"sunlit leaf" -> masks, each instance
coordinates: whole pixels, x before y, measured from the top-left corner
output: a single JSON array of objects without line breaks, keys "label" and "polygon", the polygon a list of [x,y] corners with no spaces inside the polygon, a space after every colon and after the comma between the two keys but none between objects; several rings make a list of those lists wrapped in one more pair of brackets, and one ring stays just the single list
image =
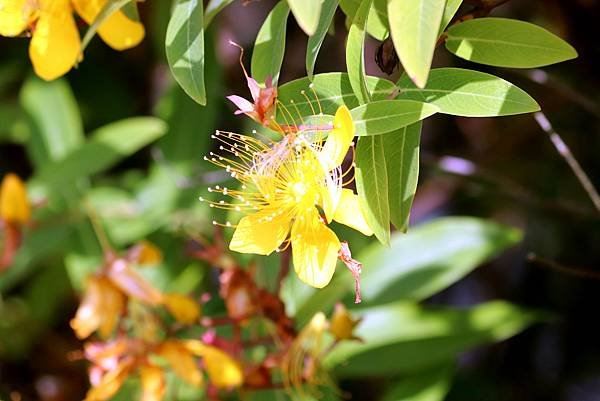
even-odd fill
[{"label": "sunlit leaf", "polygon": [[[319,114],[321,110],[324,114],[334,115],[339,106],[345,105],[350,109],[357,107],[359,103],[353,91],[348,74],[336,72],[313,75],[312,85],[308,77],[301,78],[284,84],[278,88],[278,98],[282,105],[290,110],[291,115],[298,118]],[[384,100],[393,93],[395,86],[392,82],[381,78],[366,76],[366,85],[373,100]],[[282,112],[277,112],[278,121],[285,123]]]},{"label": "sunlit leaf", "polygon": [[539,110],[539,106],[535,100],[524,91],[507,81],[489,74],[477,71],[455,68],[441,68],[431,70],[430,77],[425,88],[419,90],[405,74],[397,84],[401,89],[398,98],[417,100],[431,103],[439,107],[440,113],[471,117],[488,117],[518,114],[534,112]]},{"label": "sunlit leaf", "polygon": [[422,102],[399,100],[382,100],[368,103],[350,110],[356,130],[355,136],[363,136],[378,135],[394,131],[426,118],[436,113],[439,109],[432,105]]},{"label": "sunlit leaf", "polygon": [[332,22],[336,10],[338,6],[338,0],[323,0],[323,5],[317,27],[313,35],[309,37],[307,45],[306,58],[306,68],[308,76],[312,79],[316,60],[323,41]]},{"label": "sunlit leaf", "polygon": [[27,115],[31,130],[31,136],[28,146],[28,152],[37,166],[43,169],[48,161],[61,159],[74,149],[80,146],[84,142],[83,126],[76,101],[66,80],[56,80],[48,83],[37,78],[29,78],[22,87],[20,95],[20,102]]},{"label": "sunlit leaf", "polygon": [[419,172],[419,148],[422,123],[418,122],[404,127],[397,131],[383,135],[383,144],[386,166],[388,173],[388,198],[390,210],[390,220],[398,230],[406,232],[408,228],[409,217],[412,204],[417,187]]},{"label": "sunlit leaf", "polygon": [[440,26],[446,2],[442,0],[415,0],[411,1],[401,0],[389,0],[387,8],[391,33],[395,48],[401,62],[407,74],[418,87],[424,87],[427,81]]},{"label": "sunlit leaf", "polygon": [[73,181],[105,170],[123,158],[130,155],[165,134],[167,128],[165,123],[159,119],[151,117],[137,117],[116,122],[103,127],[92,133],[88,141],[62,159],[47,165],[40,174],[34,177],[35,182],[49,190],[60,191],[62,185]]},{"label": "sunlit leaf", "polygon": [[312,36],[315,32],[319,23],[322,4],[323,0],[286,0],[298,24],[307,35]]},{"label": "sunlit leaf", "polygon": [[198,103],[202,105],[206,104],[206,97],[204,79],[204,34],[203,3],[199,0],[177,0],[167,30],[165,41],[167,60],[172,73],[175,79],[188,95]]},{"label": "sunlit leaf", "polygon": [[336,347],[324,360],[325,368],[335,368],[336,373],[342,377],[389,375],[389,374],[413,372],[440,363],[456,356],[461,352],[478,345],[490,342],[501,341],[518,333],[545,316],[539,313],[527,310],[503,301],[487,302],[471,308],[428,307],[415,304],[398,302],[381,306],[362,309],[358,314],[364,318],[354,332],[363,342],[345,342]]},{"label": "sunlit leaf", "polygon": [[[373,0],[373,3],[369,11],[366,28],[369,35],[380,41],[382,41],[389,35],[387,11],[387,0]],[[361,0],[340,0],[340,7],[347,17],[347,26],[350,26],[357,10],[361,3]]]},{"label": "sunlit leaf", "polygon": [[355,172],[356,186],[362,211],[368,224],[380,242],[386,245],[389,244],[390,236],[390,214],[388,200],[388,175],[386,163],[385,164],[384,142],[381,135],[375,136],[360,137],[356,150],[356,163]]},{"label": "sunlit leaf", "polygon": [[577,57],[577,53],[573,47],[557,36],[539,26],[523,21],[501,18],[477,18],[457,24],[448,29],[446,44],[446,48],[457,56],[474,62],[501,67],[526,68],[539,67],[557,63]]},{"label": "sunlit leaf", "polygon": [[359,258],[364,265],[362,280],[362,289],[363,299],[370,305],[401,299],[422,300],[451,285],[485,261],[521,240],[521,233],[516,229],[503,226],[493,222],[469,217],[447,217],[413,228],[406,234],[395,234],[388,249],[376,243],[359,253]]},{"label": "sunlit leaf", "polygon": [[362,1],[355,14],[349,30],[346,46],[346,65],[351,86],[357,99],[362,104],[369,102],[371,97],[367,87],[365,75],[364,45],[366,33],[366,24],[370,7],[373,0]]},{"label": "sunlit leaf", "polygon": [[280,71],[283,60],[285,49],[286,31],[289,8],[285,1],[280,1],[271,11],[265,20],[258,33],[254,45],[251,62],[251,76],[260,83],[264,83],[267,78],[270,76],[275,84],[278,80]]},{"label": "sunlit leaf", "polygon": [[462,3],[462,0],[446,0],[446,2],[442,17],[438,34],[438,38],[442,34],[458,10],[458,9]]}]

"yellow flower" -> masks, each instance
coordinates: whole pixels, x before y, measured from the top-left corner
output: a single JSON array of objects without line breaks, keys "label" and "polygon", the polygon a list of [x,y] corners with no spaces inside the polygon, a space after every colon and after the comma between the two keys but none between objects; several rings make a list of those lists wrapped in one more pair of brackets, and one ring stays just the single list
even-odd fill
[{"label": "yellow flower", "polygon": [[25,186],[22,180],[16,175],[12,173],[9,173],[4,176],[0,185],[0,218],[9,223],[24,224],[28,222],[31,214],[30,207]]},{"label": "yellow flower", "polygon": [[341,165],[352,143],[354,135],[354,126],[349,110],[343,105],[337,111],[326,141],[322,140],[322,132],[318,129],[302,130],[288,134],[281,141],[268,145],[254,138],[233,133],[217,132],[214,137],[223,143],[220,149],[233,155],[235,160],[211,153],[210,161],[224,168],[242,184],[240,191],[217,186],[208,190],[233,197],[238,203],[229,204],[222,200],[210,206],[251,212],[239,221],[230,244],[230,249],[238,252],[267,255],[286,246],[291,242],[294,268],[300,279],[312,286],[320,288],[328,284],[334,272],[341,242],[327,224],[333,220],[358,230],[367,236],[372,234],[359,207],[358,198],[350,189],[342,188],[347,177],[342,171]]},{"label": "yellow flower", "polygon": [[[79,33],[73,14],[73,6],[86,22],[92,23],[108,0],[0,0],[0,35],[12,37],[20,35],[28,29],[32,30],[32,37],[29,48],[29,54],[36,74],[46,80],[51,80],[66,74],[76,63],[80,55],[81,42]],[[144,35],[144,28],[140,23],[130,19],[121,11],[117,11],[105,20],[98,28],[98,33],[106,43],[117,50],[121,50],[137,45],[142,39]]]},{"label": "yellow flower", "polygon": [[355,339],[353,332],[356,326],[360,323],[361,319],[354,319],[342,303],[336,303],[335,307],[334,312],[331,318],[331,322],[329,330],[334,335],[337,340],[342,340]]}]

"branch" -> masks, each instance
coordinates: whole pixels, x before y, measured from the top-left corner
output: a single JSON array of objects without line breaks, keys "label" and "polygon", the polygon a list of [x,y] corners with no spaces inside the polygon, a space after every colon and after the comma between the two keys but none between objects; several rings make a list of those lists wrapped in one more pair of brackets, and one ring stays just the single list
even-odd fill
[{"label": "branch", "polygon": [[600,196],[589,178],[575,158],[568,147],[559,135],[553,128],[546,116],[541,112],[537,112],[533,115],[536,121],[542,130],[546,133],[558,152],[565,160],[568,164],[584,189],[587,193],[599,213],[600,211]]}]

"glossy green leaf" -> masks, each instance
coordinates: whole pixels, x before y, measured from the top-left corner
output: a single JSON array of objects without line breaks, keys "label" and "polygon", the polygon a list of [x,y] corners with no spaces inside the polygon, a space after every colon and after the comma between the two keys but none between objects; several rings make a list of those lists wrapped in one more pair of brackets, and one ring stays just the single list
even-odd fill
[{"label": "glossy green leaf", "polygon": [[204,34],[203,3],[199,0],[177,0],[167,30],[165,41],[167,60],[172,73],[175,79],[188,95],[198,103],[202,105],[206,104],[206,98],[204,78]]},{"label": "glossy green leaf", "polygon": [[[490,221],[468,217],[447,217],[414,227],[406,234],[394,233],[389,249],[378,244],[372,244],[359,252],[353,248],[354,257],[363,263],[361,279],[361,288],[364,304],[373,305],[398,300],[407,300],[420,301],[446,288],[459,280],[478,266],[519,241],[522,237],[518,230],[500,225]],[[328,312],[337,301],[353,291],[353,277],[345,272],[339,272],[328,286],[316,292],[297,306],[296,320],[306,323],[317,311]]]},{"label": "glossy green leaf", "polygon": [[206,29],[217,14],[234,1],[235,0],[210,0],[205,9],[204,14],[204,25]]},{"label": "glossy green leaf", "polygon": [[425,88],[419,89],[413,84],[407,76],[402,76],[398,84],[401,90],[398,98],[417,100],[431,103],[439,107],[440,113],[471,117],[488,117],[518,114],[534,112],[539,110],[539,106],[535,100],[524,91],[511,83],[502,79],[486,73],[470,70],[455,68],[440,68],[431,70],[430,77]]},{"label": "glossy green leaf", "polygon": [[85,50],[91,40],[95,35],[99,27],[106,19],[119,10],[123,9],[125,15],[135,21],[139,21],[139,17],[137,13],[137,7],[135,4],[135,0],[108,0],[104,5],[92,23],[87,30],[81,42],[81,53]]},{"label": "glossy green leaf", "polygon": [[[369,35],[382,42],[389,34],[387,11],[386,5],[387,0],[373,0],[373,3],[369,11],[366,28]],[[347,17],[349,27],[351,24],[357,9],[360,6],[361,0],[340,0],[340,7]]]},{"label": "glossy green leaf", "polygon": [[398,56],[407,74],[418,87],[424,87],[427,81],[440,26],[446,3],[446,0],[388,0],[388,13],[391,35]]},{"label": "glossy green leaf", "polygon": [[405,378],[399,380],[390,387],[382,397],[382,401],[443,401],[448,393],[450,388],[455,369],[454,362],[448,362],[414,374]]},{"label": "glossy green leaf", "polygon": [[34,177],[34,181],[44,187],[51,190],[60,191],[62,186],[79,178],[85,177],[105,170],[123,158],[132,154],[162,136],[167,131],[167,126],[162,120],[151,117],[138,117],[119,121],[100,128],[93,133],[88,141],[62,159],[49,164],[44,169],[40,175]]},{"label": "glossy green leaf", "polygon": [[451,21],[454,16],[458,10],[458,9],[462,3],[462,0],[446,0],[446,2],[442,17],[438,34],[438,38],[442,34]]},{"label": "glossy green leaf", "polygon": [[336,10],[338,6],[338,0],[323,0],[323,5],[317,27],[313,35],[309,37],[307,45],[306,56],[306,68],[308,76],[311,80],[313,77],[314,67],[319,51],[331,24]]},{"label": "glossy green leaf", "polygon": [[491,221],[467,217],[446,217],[412,229],[406,234],[394,234],[389,249],[375,244],[361,252],[360,259],[364,266],[362,278],[362,291],[364,300],[370,305],[401,299],[422,300],[453,284],[482,263],[521,240],[521,233],[516,229],[500,225]]},{"label": "glossy green leaf", "polygon": [[381,100],[362,105],[350,110],[355,126],[356,131],[355,136],[364,136],[377,135],[395,131],[426,118],[434,114],[438,111],[437,107],[426,103],[413,101],[399,100]]},{"label": "glossy green leaf", "polygon": [[252,77],[260,83],[264,83],[267,77],[271,77],[275,84],[278,80],[285,50],[286,30],[289,11],[288,4],[284,1],[280,1],[271,11],[265,20],[258,33],[255,42],[251,62],[251,71]]},{"label": "glossy green leaf", "polygon": [[390,210],[390,220],[399,231],[406,232],[408,227],[410,212],[412,204],[417,187],[419,172],[419,148],[422,122],[418,122],[404,127],[398,131],[382,135],[386,166],[388,173],[388,198]]},{"label": "glossy green leaf", "polygon": [[428,307],[412,303],[399,302],[376,307],[362,309],[359,314],[363,319],[354,332],[363,342],[345,342],[336,347],[324,360],[325,369],[335,368],[335,372],[342,377],[373,376],[412,372],[440,363],[456,356],[461,352],[478,345],[490,342],[501,341],[518,333],[545,316],[540,313],[527,310],[503,301],[493,301],[470,308]]},{"label": "glossy green leaf", "polygon": [[307,35],[312,36],[316,32],[320,17],[323,0],[286,0],[299,26]]},{"label": "glossy green leaf", "polygon": [[36,165],[43,169],[49,161],[58,160],[64,157],[70,152],[80,146],[84,140],[83,127],[78,106],[71,90],[66,80],[61,79],[50,82],[46,82],[36,78],[31,78],[26,81],[22,88],[20,95],[20,102],[27,116],[31,130],[31,135],[27,150]]},{"label": "glossy green leaf", "polygon": [[346,64],[350,83],[354,93],[360,104],[366,103],[370,101],[370,94],[367,87],[365,75],[364,46],[366,31],[366,24],[370,7],[373,0],[363,0],[360,5],[355,14],[348,35],[346,46]]},{"label": "glossy green leaf", "polygon": [[388,175],[385,158],[385,153],[383,147],[384,143],[381,135],[369,136],[359,138],[356,150],[356,164],[355,171],[356,187],[362,211],[368,224],[381,243],[388,246],[390,239],[390,213],[388,201]]},{"label": "glossy green leaf", "polygon": [[[312,86],[308,77],[301,78],[284,84],[278,88],[278,100],[282,103],[277,107],[286,107],[294,117],[300,118],[318,114],[321,111],[326,114],[334,115],[339,106],[345,105],[350,109],[357,107],[359,103],[353,91],[348,74],[338,72],[318,74],[313,77]],[[394,92],[395,86],[392,82],[381,78],[366,76],[367,87],[373,100],[383,100],[387,98]],[[278,112],[277,117],[280,122],[285,122],[282,112]]]},{"label": "glossy green leaf", "polygon": [[577,53],[574,48],[562,39],[541,27],[527,22],[517,20],[501,18],[478,18],[457,24],[448,29],[446,43],[446,48],[459,57],[478,63],[502,67],[525,68],[539,67],[557,63],[577,57]]}]

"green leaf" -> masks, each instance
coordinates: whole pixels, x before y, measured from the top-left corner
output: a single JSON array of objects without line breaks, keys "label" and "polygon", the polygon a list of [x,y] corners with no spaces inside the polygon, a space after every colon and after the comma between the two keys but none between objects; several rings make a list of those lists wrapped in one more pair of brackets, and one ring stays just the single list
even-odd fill
[{"label": "green leaf", "polygon": [[446,48],[451,52],[459,57],[478,63],[502,67],[529,68],[539,67],[557,63],[577,57],[577,53],[573,47],[560,38],[541,27],[527,22],[502,18],[478,18],[454,25],[447,30]]},{"label": "green leaf", "polygon": [[409,218],[411,208],[417,186],[419,171],[419,148],[422,122],[418,122],[405,127],[395,132],[383,135],[383,144],[386,166],[388,173],[388,199],[390,210],[390,220],[399,231],[406,232],[408,228]]},{"label": "green leaf", "polygon": [[381,136],[368,136],[359,138],[356,153],[356,164],[355,171],[356,187],[359,199],[361,209],[365,216],[365,219],[379,241],[385,245],[389,245],[390,237],[390,214],[388,200],[388,175],[385,158],[385,153],[383,147],[384,143]]},{"label": "green leaf", "polygon": [[360,104],[364,104],[370,101],[370,94],[367,87],[365,75],[364,46],[366,31],[366,24],[370,7],[373,0],[363,0],[360,5],[353,19],[352,24],[349,30],[346,46],[346,64],[350,83],[354,93]]},{"label": "green leaf", "polygon": [[84,140],[83,127],[78,107],[72,92],[66,80],[62,79],[49,82],[45,82],[38,78],[29,78],[23,86],[20,95],[20,102],[26,113],[31,130],[31,135],[28,150],[36,166],[42,168],[50,161],[59,160],[82,144]]},{"label": "green leaf", "polygon": [[104,5],[92,23],[87,30],[81,42],[81,52],[83,53],[91,40],[95,35],[100,25],[109,17],[120,9],[125,8],[124,13],[127,17],[135,21],[139,21],[139,17],[137,13],[137,8],[135,4],[135,0],[108,0]]},{"label": "green leaf", "polygon": [[453,284],[478,266],[521,240],[521,234],[518,230],[500,225],[491,221],[467,217],[446,217],[412,229],[406,234],[394,234],[389,249],[375,243],[359,254],[359,259],[364,266],[361,284],[363,298],[368,305],[378,304],[401,299],[422,300]]},{"label": "green leaf", "polygon": [[504,340],[518,333],[546,316],[540,313],[527,310],[503,301],[486,302],[471,308],[427,307],[412,303],[399,302],[372,308],[362,309],[359,314],[363,319],[354,332],[363,342],[344,342],[334,349],[323,361],[325,369],[335,368],[335,372],[342,377],[357,377],[385,375],[412,372],[444,362],[464,351],[477,345]]},{"label": "green leaf", "polygon": [[319,22],[323,0],[286,0],[299,26],[307,35],[312,36],[316,31]]},{"label": "green leaf", "polygon": [[[320,110],[326,114],[334,115],[339,106],[345,105],[350,109],[357,107],[359,103],[353,91],[348,74],[338,72],[318,74],[313,77],[312,84],[308,77],[301,78],[281,85],[278,89],[278,98],[281,103],[277,107],[286,107],[294,114],[299,113],[298,118],[319,114]],[[366,76],[366,83],[373,100],[384,100],[395,91],[395,85],[389,81],[378,77]],[[284,123],[283,113],[277,113],[278,122]]]},{"label": "green leaf", "polygon": [[442,17],[438,34],[438,37],[440,37],[458,10],[458,9],[462,3],[462,0],[446,0],[446,2]]},{"label": "green leaf", "polygon": [[216,15],[235,0],[210,0],[205,10],[204,15],[204,27],[207,28]]},{"label": "green leaf", "polygon": [[151,117],[137,117],[119,121],[100,128],[94,132],[86,143],[62,159],[47,165],[39,175],[34,177],[34,181],[50,190],[60,191],[62,186],[79,178],[85,177],[105,170],[125,157],[134,153],[143,147],[151,143],[166,132],[167,126],[162,120]]},{"label": "green leaf", "polygon": [[382,401],[443,401],[448,393],[450,388],[455,369],[453,362],[447,362],[424,371],[419,372],[411,376],[402,379],[392,385],[386,392],[382,398]]},{"label": "green leaf", "polygon": [[417,100],[431,103],[439,107],[440,113],[471,117],[486,117],[510,115],[534,112],[540,109],[536,101],[524,91],[511,83],[502,79],[486,73],[470,70],[455,68],[439,68],[431,71],[426,87],[422,89],[416,87],[407,76],[402,76],[398,83],[401,90],[398,99],[406,99]]},{"label": "green leaf", "polygon": [[[373,3],[369,11],[366,28],[369,35],[380,41],[385,40],[389,33],[387,12],[386,5],[387,0],[373,0]],[[340,0],[340,6],[346,15],[349,22],[347,25],[349,28],[357,10],[361,3],[361,0]]]},{"label": "green leaf", "polygon": [[260,83],[264,83],[269,75],[272,79],[275,85],[278,80],[282,63],[284,58],[287,22],[288,16],[290,11],[285,1],[280,1],[271,11],[265,20],[258,33],[255,42],[251,62],[251,69],[252,77]]},{"label": "green leaf", "polygon": [[400,129],[435,114],[438,110],[438,108],[427,103],[402,100],[381,100],[362,105],[351,110],[351,114],[356,128],[355,136],[366,136],[383,134]]},{"label": "green leaf", "polygon": [[445,5],[445,0],[389,0],[387,9],[391,34],[395,49],[406,72],[418,87],[424,87],[427,81],[440,26]]},{"label": "green leaf", "polygon": [[167,30],[165,41],[167,60],[172,73],[175,79],[188,95],[198,103],[202,105],[206,105],[206,97],[204,79],[204,36],[203,5],[201,0],[177,0]]},{"label": "green leaf", "polygon": [[[210,137],[215,128],[216,120],[219,114],[220,102],[211,102],[201,109],[193,100],[188,97],[178,85],[172,85],[171,89],[160,99],[155,111],[156,115],[168,123],[168,132],[159,140],[158,145],[168,163],[185,162],[190,168],[198,162],[200,153],[207,152],[212,143]],[[206,90],[208,95],[220,96],[222,92],[220,85],[221,78],[218,64],[211,46],[206,49],[206,77],[207,75]],[[207,42],[212,35],[206,35]],[[186,174],[192,173],[189,170]]]},{"label": "green leaf", "polygon": [[338,4],[338,0],[323,0],[323,5],[317,27],[313,35],[309,37],[307,45],[306,58],[306,69],[309,78],[312,79],[316,60],[323,41],[333,20]]}]

